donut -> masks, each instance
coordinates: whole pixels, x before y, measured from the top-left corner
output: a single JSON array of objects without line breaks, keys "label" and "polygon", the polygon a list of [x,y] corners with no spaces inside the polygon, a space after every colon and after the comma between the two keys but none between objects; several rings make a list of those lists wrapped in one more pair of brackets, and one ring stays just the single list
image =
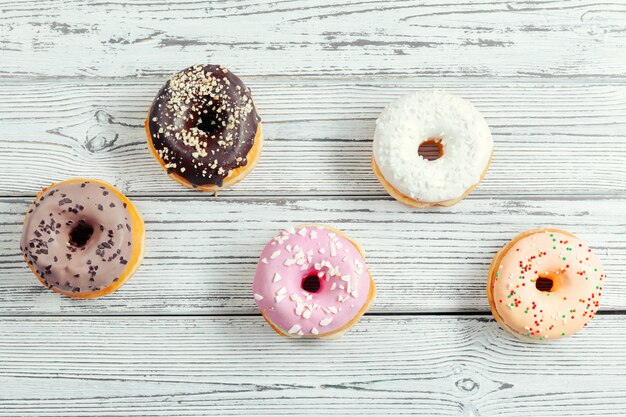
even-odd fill
[{"label": "donut", "polygon": [[572,335],[586,325],[595,315],[599,307],[605,276],[601,262],[582,240],[570,233],[559,229],[545,228],[523,232],[504,246],[493,259],[489,271],[487,287],[487,296],[493,315],[502,328],[519,337],[536,342],[552,340]]},{"label": "donut", "polygon": [[466,197],[485,177],[493,152],[493,142],[489,127],[482,116],[471,103],[459,97],[437,92],[415,92],[404,96],[389,104],[383,111],[376,122],[371,163],[373,172],[388,193],[397,200],[411,207],[422,208],[433,206],[452,206]]},{"label": "donut", "polygon": [[215,192],[229,187],[240,181],[254,169],[260,157],[262,146],[261,124],[250,91],[238,77],[222,66],[212,65],[196,65],[174,74],[159,91],[150,108],[145,124],[148,146],[153,155],[171,178],[188,187],[204,191]]},{"label": "donut", "polygon": [[276,332],[284,336],[296,338],[321,338],[330,339],[340,337],[357,323],[370,306],[375,296],[375,284],[368,270],[361,247],[337,229],[320,225],[304,225],[281,232],[266,245],[261,253],[253,282],[253,296],[263,317]]},{"label": "donut", "polygon": [[135,273],[142,261],[145,235],[143,220],[134,205],[119,191],[111,185],[99,180],[77,178],[54,184],[44,189],[38,194],[25,217],[20,244],[21,251],[29,267],[42,284],[51,290],[75,298],[94,298],[108,294],[118,289]]}]

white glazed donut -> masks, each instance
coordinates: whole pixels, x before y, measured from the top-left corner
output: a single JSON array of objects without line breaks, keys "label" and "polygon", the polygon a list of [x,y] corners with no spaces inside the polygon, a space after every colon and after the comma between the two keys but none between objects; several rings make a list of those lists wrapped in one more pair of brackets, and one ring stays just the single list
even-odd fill
[{"label": "white glazed donut", "polygon": [[[461,200],[475,188],[482,179],[488,168],[493,150],[493,142],[489,127],[483,117],[471,103],[459,97],[439,92],[415,92],[404,96],[389,104],[383,111],[377,121],[373,147],[372,166],[375,173],[382,184],[393,197],[404,203],[414,207],[425,207],[437,205],[450,206]],[[425,142],[439,143],[440,157],[435,160],[427,160],[418,153],[419,145]]]}]

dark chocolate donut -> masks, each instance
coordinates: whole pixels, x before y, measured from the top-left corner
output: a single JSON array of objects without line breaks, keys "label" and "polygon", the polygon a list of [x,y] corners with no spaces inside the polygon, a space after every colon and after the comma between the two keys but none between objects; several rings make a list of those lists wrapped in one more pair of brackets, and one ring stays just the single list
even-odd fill
[{"label": "dark chocolate donut", "polygon": [[[260,118],[257,113],[250,91],[239,78],[222,66],[210,65],[197,65],[188,68],[172,76],[161,89],[152,104],[146,123],[148,141],[155,156],[168,173],[181,183],[193,187],[214,191],[230,184],[223,184],[229,175],[250,163],[257,163],[247,159],[256,141],[260,141]],[[258,158],[258,152],[254,152],[254,156]]]}]

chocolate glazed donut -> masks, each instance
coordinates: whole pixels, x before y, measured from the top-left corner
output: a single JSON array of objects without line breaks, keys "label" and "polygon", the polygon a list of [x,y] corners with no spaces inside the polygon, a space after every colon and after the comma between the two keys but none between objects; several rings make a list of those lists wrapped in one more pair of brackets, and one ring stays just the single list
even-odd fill
[{"label": "chocolate glazed donut", "polygon": [[250,91],[239,78],[222,66],[210,65],[195,65],[172,76],[161,89],[152,104],[145,124],[149,147],[157,160],[170,176],[183,185],[205,191],[217,191],[232,186],[252,171],[260,156],[262,146],[261,125]]}]

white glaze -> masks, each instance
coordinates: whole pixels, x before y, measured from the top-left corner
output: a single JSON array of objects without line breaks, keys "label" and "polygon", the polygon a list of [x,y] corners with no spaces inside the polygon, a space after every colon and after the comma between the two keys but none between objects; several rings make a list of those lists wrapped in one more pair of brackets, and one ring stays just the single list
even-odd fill
[{"label": "white glaze", "polygon": [[[417,201],[434,203],[461,198],[466,191],[479,182],[488,163],[493,149],[493,142],[489,128],[483,117],[471,103],[459,97],[439,92],[415,92],[404,96],[389,104],[377,119],[373,150],[375,161],[386,180],[403,194]],[[436,160],[430,161],[422,158],[418,153],[419,145],[430,138],[441,138],[443,147],[443,156]]]}]

